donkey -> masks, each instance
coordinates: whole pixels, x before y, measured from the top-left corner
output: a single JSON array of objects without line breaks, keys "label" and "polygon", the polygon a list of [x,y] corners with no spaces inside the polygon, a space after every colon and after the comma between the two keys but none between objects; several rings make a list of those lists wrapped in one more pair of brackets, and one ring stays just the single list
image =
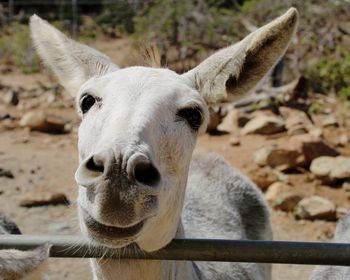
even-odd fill
[{"label": "donkey", "polygon": [[[181,75],[167,69],[136,66],[121,69],[103,54],[68,38],[45,21],[35,15],[30,18],[31,35],[35,46],[44,63],[52,70],[62,84],[76,99],[76,104],[82,119],[79,129],[78,151],[80,163],[75,175],[79,190],[77,203],[81,232],[93,243],[113,248],[123,248],[132,243],[144,251],[151,252],[163,248],[175,237],[194,237],[252,239],[272,239],[268,210],[260,192],[252,182],[218,156],[210,155],[192,156],[197,137],[204,131],[208,123],[208,106],[219,102],[232,101],[242,97],[260,81],[284,53],[297,26],[298,16],[296,9],[291,8],[285,14],[252,33],[238,43],[218,51],[193,69]],[[93,260],[91,262],[94,279],[270,279],[270,265],[133,260]]]},{"label": "donkey", "polygon": [[[310,280],[341,280],[350,279],[350,268],[341,266],[316,266],[313,271],[311,275]],[[346,214],[337,224],[334,238],[334,242],[345,243],[350,243],[350,213]]]},{"label": "donkey", "polygon": [[[49,250],[47,245],[44,245],[32,250],[24,251],[8,249],[10,250],[0,250],[0,280],[38,280],[43,279],[45,271],[47,270],[47,259],[49,255]],[[22,234],[16,224],[4,216],[5,215],[0,214],[0,234]]]}]

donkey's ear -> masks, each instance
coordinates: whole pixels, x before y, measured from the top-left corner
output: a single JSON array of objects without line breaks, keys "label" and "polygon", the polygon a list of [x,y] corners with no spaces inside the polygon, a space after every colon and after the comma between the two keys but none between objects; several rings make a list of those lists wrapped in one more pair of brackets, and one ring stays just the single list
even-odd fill
[{"label": "donkey's ear", "polygon": [[192,87],[196,88],[209,104],[227,101],[233,101],[243,96],[251,90],[265,75],[275,64],[284,53],[295,31],[298,20],[298,13],[295,8],[291,8],[283,15],[273,21],[250,34],[241,41],[231,46],[221,50],[215,53],[189,72],[183,74],[183,77],[190,83]]},{"label": "donkey's ear", "polygon": [[34,14],[30,19],[30,25],[31,35],[34,45],[45,65],[51,69],[58,78],[61,84],[73,95],[77,94],[77,92],[82,84],[90,78],[95,76],[99,76],[118,69],[118,67],[105,55],[85,45],[80,44],[70,39],[47,22]]}]

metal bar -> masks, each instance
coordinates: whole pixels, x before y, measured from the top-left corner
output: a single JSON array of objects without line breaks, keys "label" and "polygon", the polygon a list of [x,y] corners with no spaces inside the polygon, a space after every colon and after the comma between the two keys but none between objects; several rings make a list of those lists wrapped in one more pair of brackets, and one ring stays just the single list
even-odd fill
[{"label": "metal bar", "polygon": [[156,252],[149,253],[143,252],[134,245],[129,246],[121,250],[117,249],[109,249],[93,245],[82,237],[76,236],[42,236],[20,235],[0,235],[0,249],[7,249],[11,248],[25,250],[34,248],[47,243],[52,245],[50,251],[50,257],[65,258],[89,258],[146,259],[169,260],[187,260],[233,262],[276,263],[333,265],[346,266],[350,266],[350,244],[340,243],[300,242],[276,241],[227,240],[199,239],[175,239],[166,247]]}]

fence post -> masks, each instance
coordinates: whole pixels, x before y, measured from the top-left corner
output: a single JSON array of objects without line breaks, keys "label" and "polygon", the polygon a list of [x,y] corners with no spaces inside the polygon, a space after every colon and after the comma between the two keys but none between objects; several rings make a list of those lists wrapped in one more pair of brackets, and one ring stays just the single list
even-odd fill
[{"label": "fence post", "polygon": [[14,14],[14,0],[8,0],[8,4],[9,16],[8,21],[12,21]]},{"label": "fence post", "polygon": [[78,24],[77,19],[78,21],[77,16],[77,0],[72,0],[72,36],[75,37],[77,36],[77,32]]}]

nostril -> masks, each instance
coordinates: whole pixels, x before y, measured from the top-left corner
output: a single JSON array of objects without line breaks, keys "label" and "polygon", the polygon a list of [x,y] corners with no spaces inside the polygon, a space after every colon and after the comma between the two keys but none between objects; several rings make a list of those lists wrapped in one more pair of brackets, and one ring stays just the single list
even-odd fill
[{"label": "nostril", "polygon": [[99,172],[103,173],[104,169],[104,166],[102,162],[98,160],[94,157],[92,156],[86,163],[86,167],[87,169],[92,171]]},{"label": "nostril", "polygon": [[136,181],[145,185],[149,186],[153,186],[157,185],[160,179],[160,175],[158,171],[151,163],[145,162],[141,162],[137,163],[134,169],[134,177]]}]

